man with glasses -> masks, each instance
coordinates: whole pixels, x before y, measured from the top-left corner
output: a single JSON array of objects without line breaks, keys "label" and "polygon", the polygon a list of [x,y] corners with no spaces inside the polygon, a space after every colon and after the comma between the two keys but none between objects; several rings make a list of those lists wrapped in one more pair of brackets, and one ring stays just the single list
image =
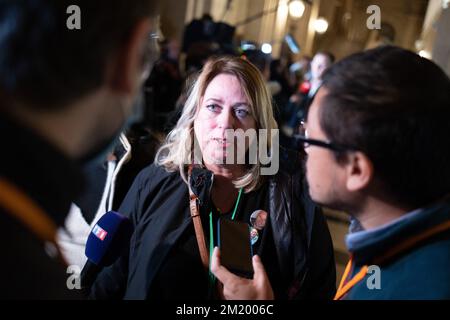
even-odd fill
[{"label": "man with glasses", "polygon": [[[432,62],[413,53],[396,47],[386,46],[353,55],[332,66],[324,76],[324,82],[311,107],[306,123],[302,125],[302,135],[297,137],[307,152],[306,170],[311,198],[318,204],[347,212],[353,220],[346,241],[351,258],[343,277],[335,299],[450,299],[450,125],[450,78]],[[225,296],[229,298],[266,298],[270,296],[263,277],[248,280],[237,278],[220,265],[220,258],[217,251],[212,260],[212,272],[223,282]]]}]

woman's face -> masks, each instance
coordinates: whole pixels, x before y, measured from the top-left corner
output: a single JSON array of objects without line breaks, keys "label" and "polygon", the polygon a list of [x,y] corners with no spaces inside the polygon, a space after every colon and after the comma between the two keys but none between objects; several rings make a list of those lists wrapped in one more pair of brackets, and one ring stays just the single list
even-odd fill
[{"label": "woman's face", "polygon": [[254,116],[251,111],[250,104],[245,94],[239,81],[235,76],[226,74],[220,74],[213,79],[207,87],[204,95],[200,102],[200,104],[194,124],[195,135],[199,143],[203,156],[203,161],[207,164],[229,164],[234,158],[226,160],[230,153],[230,148],[234,148],[234,153],[236,156],[238,147],[247,150],[247,146],[238,146],[235,139],[226,134],[226,130],[234,130],[241,129],[245,132],[249,129],[256,129],[256,122]]}]

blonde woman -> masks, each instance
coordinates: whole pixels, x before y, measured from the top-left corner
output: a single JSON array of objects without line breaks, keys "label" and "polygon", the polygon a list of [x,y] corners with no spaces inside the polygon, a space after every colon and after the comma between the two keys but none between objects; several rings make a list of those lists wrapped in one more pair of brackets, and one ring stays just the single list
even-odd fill
[{"label": "blonde woman", "polygon": [[[259,159],[279,153],[272,144],[271,134],[251,138],[241,143],[229,132],[258,132],[262,129],[272,131],[278,128],[273,116],[271,99],[261,74],[251,63],[236,57],[219,57],[208,61],[191,89],[180,119],[157,154],[155,163],[139,174],[120,208],[121,213],[130,217],[135,227],[128,252],[115,263],[100,274],[91,291],[91,297],[99,299],[123,298],[128,299],[177,299],[200,300],[223,297],[220,285],[202,264],[198,243],[190,212],[188,180],[194,194],[198,196],[198,204],[206,248],[211,252],[216,244],[218,219],[230,219],[250,224],[254,221],[264,221],[251,229],[253,251],[259,258],[254,258],[254,276],[249,285],[258,286],[262,279],[272,287],[274,295],[259,298],[331,298],[335,290],[335,269],[331,239],[322,214],[307,197],[304,189],[300,154],[281,150],[279,159],[272,159],[272,163],[279,160],[279,170],[271,175],[263,175],[265,167],[251,156],[251,148],[256,146]],[[188,168],[194,164],[190,180],[188,178]],[[239,158],[239,148],[244,149],[244,156]]]}]

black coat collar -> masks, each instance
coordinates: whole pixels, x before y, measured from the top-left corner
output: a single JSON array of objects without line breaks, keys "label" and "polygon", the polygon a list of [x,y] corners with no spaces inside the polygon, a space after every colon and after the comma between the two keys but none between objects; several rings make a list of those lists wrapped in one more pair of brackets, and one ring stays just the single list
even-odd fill
[{"label": "black coat collar", "polygon": [[209,207],[210,198],[211,190],[213,184],[213,180],[214,176],[212,172],[204,168],[197,167],[193,167],[192,174],[190,182],[191,189],[195,195],[197,195],[199,201],[199,205],[203,207]]}]

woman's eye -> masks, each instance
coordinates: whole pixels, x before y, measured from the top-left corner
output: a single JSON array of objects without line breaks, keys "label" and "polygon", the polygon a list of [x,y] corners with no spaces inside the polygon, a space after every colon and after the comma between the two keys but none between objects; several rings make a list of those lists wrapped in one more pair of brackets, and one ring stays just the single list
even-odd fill
[{"label": "woman's eye", "polygon": [[218,105],[212,104],[211,105],[207,105],[206,108],[209,110],[213,112],[217,112],[220,111],[220,107]]},{"label": "woman's eye", "polygon": [[235,112],[237,117],[242,118],[244,118],[248,116],[249,115],[249,111],[245,109],[237,109]]}]

